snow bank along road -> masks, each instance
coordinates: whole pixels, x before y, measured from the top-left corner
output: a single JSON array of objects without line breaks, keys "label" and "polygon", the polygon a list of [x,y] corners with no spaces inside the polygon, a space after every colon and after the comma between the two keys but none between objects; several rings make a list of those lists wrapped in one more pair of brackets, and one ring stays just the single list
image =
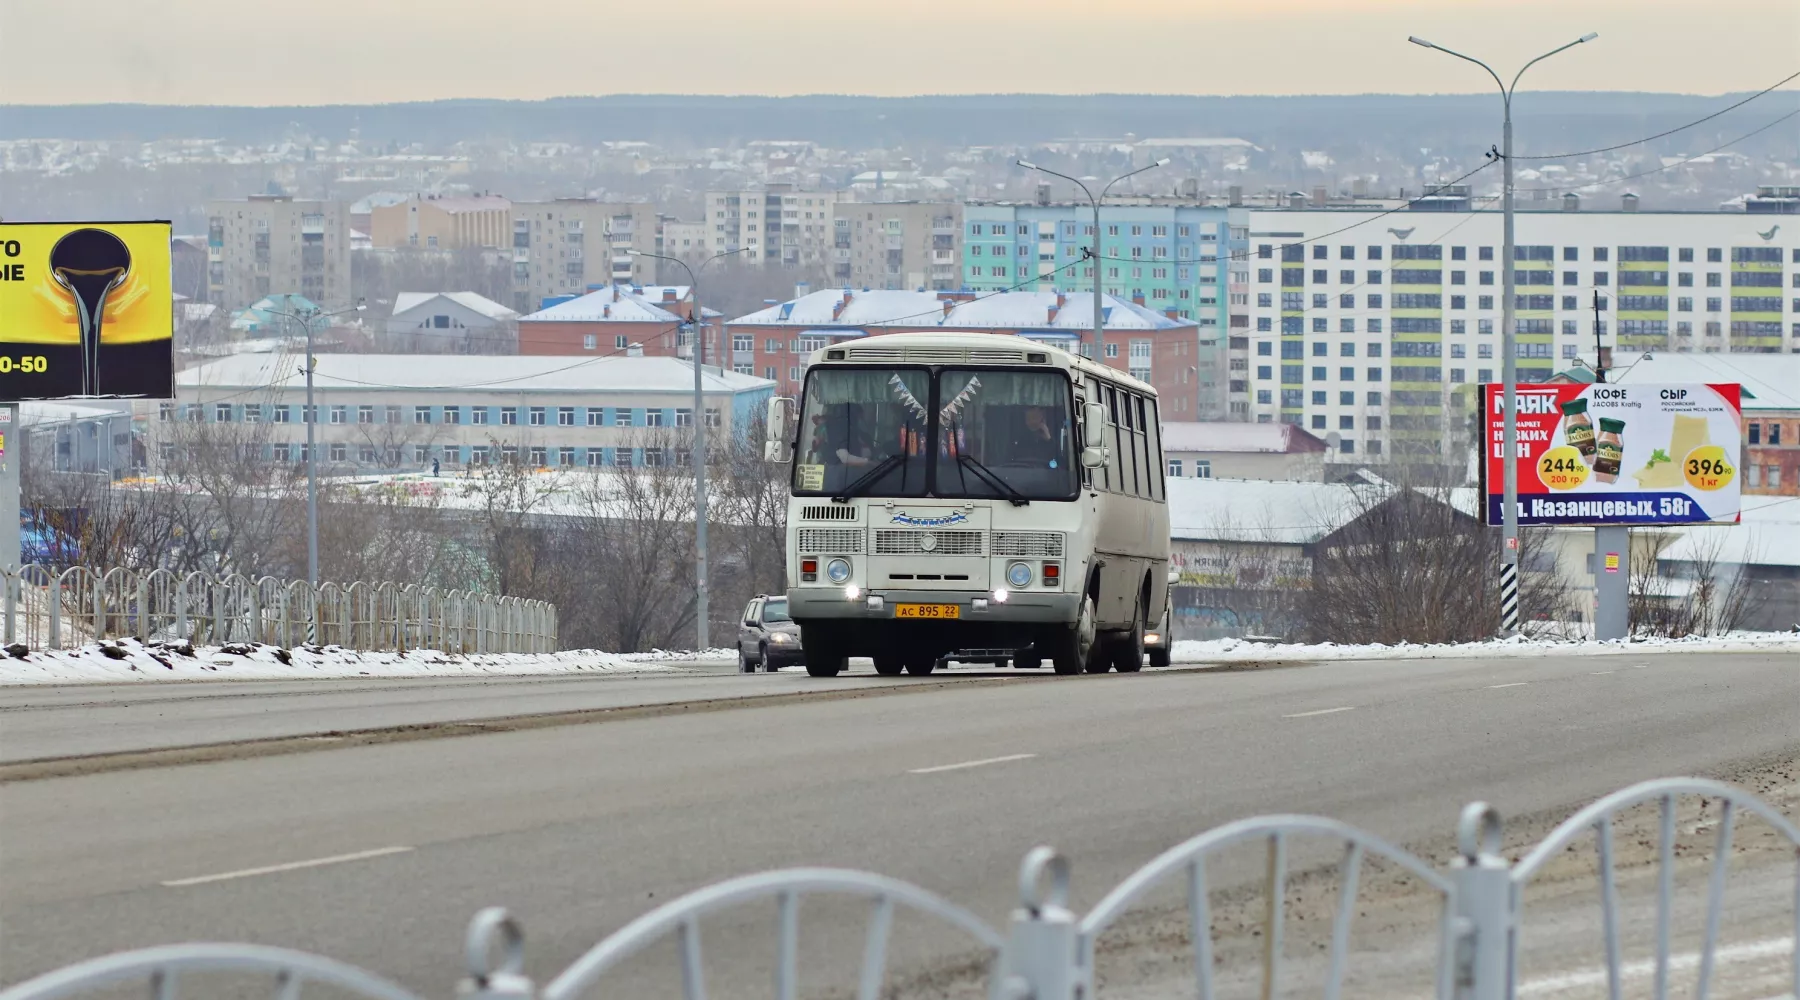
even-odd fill
[{"label": "snow bank along road", "polygon": [[[1074,859],[1076,904],[1083,907],[1161,850],[1216,824],[1263,812],[1314,812],[1347,820],[1444,860],[1459,807],[1483,797],[1524,830],[1634,780],[1673,774],[1746,774],[1744,762],[1790,762],[1800,754],[1800,657],[1782,653],[1345,662],[1278,670],[1204,671],[923,686],[895,696],[744,704],[724,710],[0,784],[0,981],[9,982],[117,948],[196,939],[236,939],[303,947],[389,975],[426,995],[440,995],[457,974],[463,924],[482,905],[508,905],[527,927],[527,971],[547,979],[606,933],[674,895],[735,874],[800,863],[862,867],[919,883],[1001,925],[1012,902],[1018,859],[1033,843],[1052,842]],[[775,919],[770,906],[724,915],[705,924],[713,995],[767,995]],[[851,984],[844,967],[861,953],[863,909],[809,903],[802,908],[806,990]],[[924,969],[955,944],[910,923],[894,946],[900,976]],[[1371,907],[1370,949],[1398,955],[1417,919]],[[1221,891],[1261,873],[1261,856],[1213,871]],[[647,996],[652,970],[633,965],[613,992]],[[1178,955],[1149,923],[1142,942],[1152,956]],[[498,686],[491,696],[556,698],[549,690]],[[1546,972],[1581,976],[1596,951]],[[417,699],[470,689],[404,686]],[[912,981],[961,993],[955,977]],[[750,678],[641,681],[709,685]],[[662,963],[655,983],[673,984],[674,963]]]}]

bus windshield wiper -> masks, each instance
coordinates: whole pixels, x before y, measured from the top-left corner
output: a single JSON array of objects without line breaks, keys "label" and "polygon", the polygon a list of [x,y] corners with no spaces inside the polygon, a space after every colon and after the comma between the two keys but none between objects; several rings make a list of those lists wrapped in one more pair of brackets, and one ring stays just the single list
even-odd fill
[{"label": "bus windshield wiper", "polygon": [[976,473],[979,477],[1004,494],[1014,507],[1029,505],[1030,500],[996,473],[968,454],[959,451],[956,457],[958,462]]},{"label": "bus windshield wiper", "polygon": [[851,497],[856,496],[861,488],[883,476],[897,465],[905,461],[904,454],[893,454],[882,460],[836,494],[830,498],[835,502],[847,502]]}]

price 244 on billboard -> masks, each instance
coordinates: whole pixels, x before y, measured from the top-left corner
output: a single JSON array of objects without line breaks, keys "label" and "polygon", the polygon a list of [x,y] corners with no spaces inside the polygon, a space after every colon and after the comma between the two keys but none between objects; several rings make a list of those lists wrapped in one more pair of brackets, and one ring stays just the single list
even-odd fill
[{"label": "price 244 on billboard", "polygon": [[[1738,384],[1550,384],[1517,388],[1518,523],[1529,525],[1648,525],[1738,521],[1740,506],[1739,457],[1742,419]],[[1504,426],[1502,386],[1487,383],[1481,387],[1485,420],[1483,478],[1488,522],[1503,522]]]},{"label": "price 244 on billboard", "polygon": [[173,391],[170,224],[166,222],[87,223],[0,223],[0,402],[97,396],[171,398]]}]

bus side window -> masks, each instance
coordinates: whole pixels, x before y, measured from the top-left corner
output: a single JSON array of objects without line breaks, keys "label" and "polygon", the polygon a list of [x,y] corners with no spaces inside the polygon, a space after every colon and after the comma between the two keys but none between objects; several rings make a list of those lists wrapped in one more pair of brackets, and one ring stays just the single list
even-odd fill
[{"label": "bus side window", "polygon": [[1144,408],[1140,416],[1140,425],[1144,428],[1146,437],[1146,469],[1149,475],[1153,499],[1160,502],[1166,501],[1166,494],[1164,476],[1166,469],[1160,441],[1160,424],[1156,399],[1142,401]]},{"label": "bus side window", "polygon": [[1128,453],[1129,435],[1124,431],[1118,390],[1109,385],[1106,390],[1110,420],[1109,424],[1110,430],[1109,439],[1111,453],[1109,467],[1113,489],[1120,493],[1129,493],[1134,490]]}]

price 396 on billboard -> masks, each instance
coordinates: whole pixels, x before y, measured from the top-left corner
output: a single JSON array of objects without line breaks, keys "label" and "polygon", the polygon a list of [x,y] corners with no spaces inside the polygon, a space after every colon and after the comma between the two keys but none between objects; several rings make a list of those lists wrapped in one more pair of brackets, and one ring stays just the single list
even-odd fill
[{"label": "price 396 on billboard", "polygon": [[[1740,509],[1739,457],[1742,422],[1739,384],[1560,384],[1520,386],[1517,390],[1517,439],[1518,521],[1527,525],[1641,525],[1737,522]],[[1503,521],[1504,429],[1502,386],[1482,385],[1484,421],[1483,483],[1489,524]]]},{"label": "price 396 on billboard", "polygon": [[166,222],[88,223],[0,223],[0,402],[87,397],[172,398],[173,386],[170,224]]}]

